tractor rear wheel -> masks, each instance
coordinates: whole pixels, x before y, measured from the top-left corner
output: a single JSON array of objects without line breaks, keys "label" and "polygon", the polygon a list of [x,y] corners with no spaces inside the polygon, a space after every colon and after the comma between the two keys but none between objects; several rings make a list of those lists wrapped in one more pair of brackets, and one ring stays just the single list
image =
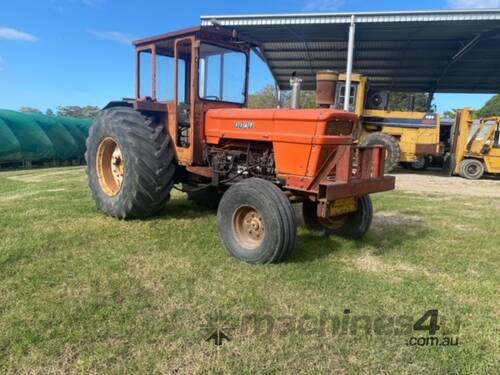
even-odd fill
[{"label": "tractor rear wheel", "polygon": [[92,127],[87,142],[87,150],[86,155],[88,180],[93,197],[99,210],[111,216],[123,219],[143,218],[154,214],[161,210],[170,197],[170,191],[173,185],[173,177],[175,170],[174,150],[171,146],[169,136],[165,131],[164,125],[158,124],[151,119],[128,107],[115,107],[101,112]]},{"label": "tractor rear wheel", "polygon": [[460,175],[467,179],[475,180],[480,179],[483,175],[485,170],[484,165],[480,160],[474,159],[464,159],[460,164]]},{"label": "tractor rear wheel", "polygon": [[352,239],[359,239],[363,237],[370,228],[373,217],[373,208],[371,198],[367,195],[358,198],[357,211],[330,218],[321,218],[317,216],[317,203],[309,201],[303,202],[303,217],[306,228],[312,231],[320,232],[325,235],[334,235]]},{"label": "tractor rear wheel", "polygon": [[363,139],[360,144],[362,146],[373,146],[380,145],[385,146],[386,150],[385,167],[385,172],[389,172],[395,169],[399,163],[401,156],[401,152],[399,143],[397,139],[390,135],[379,132],[375,132],[370,134]]},{"label": "tractor rear wheel", "polygon": [[258,178],[251,178],[231,186],[224,194],[218,207],[218,222],[220,234],[225,247],[229,254],[248,263],[257,264],[277,263],[284,260],[290,253],[295,243],[297,228],[295,214],[287,197],[274,183]]}]

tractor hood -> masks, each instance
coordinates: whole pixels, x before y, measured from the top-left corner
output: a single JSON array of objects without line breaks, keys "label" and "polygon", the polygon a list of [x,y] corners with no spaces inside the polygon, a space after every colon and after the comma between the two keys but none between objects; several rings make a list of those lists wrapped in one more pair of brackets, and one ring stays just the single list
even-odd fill
[{"label": "tractor hood", "polygon": [[207,143],[217,144],[223,139],[233,139],[270,142],[281,141],[304,144],[312,144],[328,142],[352,143],[352,132],[358,120],[357,114],[331,109],[231,109],[227,108],[209,110],[206,115],[204,131]]},{"label": "tractor hood", "polygon": [[292,123],[296,121],[331,121],[336,119],[344,121],[350,121],[355,122],[358,118],[356,114],[348,112],[332,109],[255,109],[227,108],[225,109],[212,109],[207,112],[207,119],[242,120],[246,121],[259,120],[270,120],[289,121]]}]

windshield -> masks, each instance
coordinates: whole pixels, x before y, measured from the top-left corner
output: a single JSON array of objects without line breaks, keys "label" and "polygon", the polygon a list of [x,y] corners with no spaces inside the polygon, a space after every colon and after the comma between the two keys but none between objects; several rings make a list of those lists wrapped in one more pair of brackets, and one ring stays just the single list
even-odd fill
[{"label": "windshield", "polygon": [[200,48],[199,63],[199,94],[200,98],[205,100],[230,102],[244,104],[246,97],[246,54],[216,46],[207,44],[202,44]]}]

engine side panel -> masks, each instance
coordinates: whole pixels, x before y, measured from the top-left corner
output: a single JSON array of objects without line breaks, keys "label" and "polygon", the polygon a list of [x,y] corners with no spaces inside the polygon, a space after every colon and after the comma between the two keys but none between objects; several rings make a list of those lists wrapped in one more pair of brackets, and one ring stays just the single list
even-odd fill
[{"label": "engine side panel", "polygon": [[263,110],[243,109],[223,109],[208,111],[205,124],[205,135],[207,144],[218,145],[224,140],[237,140],[267,142],[272,142],[277,174],[281,175],[314,176],[321,163],[321,158],[326,154],[325,150],[334,147],[339,144],[352,144],[352,134],[340,134],[332,135],[331,127],[335,127],[335,122],[343,123],[350,122],[354,124],[357,120],[357,115],[341,111],[325,109],[300,110],[292,109],[267,109]]}]

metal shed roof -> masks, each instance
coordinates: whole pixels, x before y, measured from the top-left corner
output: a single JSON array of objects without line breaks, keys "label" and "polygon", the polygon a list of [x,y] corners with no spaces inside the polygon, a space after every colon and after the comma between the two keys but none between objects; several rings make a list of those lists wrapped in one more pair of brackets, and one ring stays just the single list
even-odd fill
[{"label": "metal shed roof", "polygon": [[342,72],[346,69],[349,25],[354,14],[356,29],[354,60],[354,72],[369,76],[372,85],[378,88],[399,91],[500,93],[500,9],[490,10],[475,10],[349,13],[297,14],[222,16],[201,16],[201,26],[215,26],[231,28],[251,38],[256,41],[276,80],[282,89],[289,89],[289,77],[294,71],[302,78],[304,89],[315,89],[314,77],[317,70],[332,69]]}]

